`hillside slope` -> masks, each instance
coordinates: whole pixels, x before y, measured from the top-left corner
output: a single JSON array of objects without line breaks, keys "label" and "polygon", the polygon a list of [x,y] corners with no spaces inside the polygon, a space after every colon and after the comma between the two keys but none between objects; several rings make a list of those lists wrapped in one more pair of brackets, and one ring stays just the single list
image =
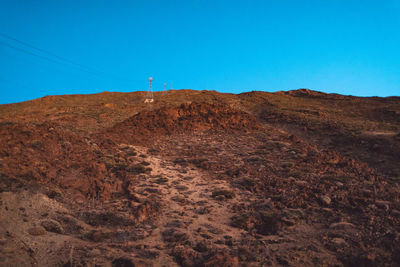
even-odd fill
[{"label": "hillside slope", "polygon": [[25,102],[0,106],[0,261],[3,265],[44,266],[332,266],[400,266],[399,226],[400,219],[400,97],[364,98],[331,94],[302,89],[285,92],[251,92],[239,94],[225,94],[212,91],[174,90],[166,94],[156,93],[154,104],[143,104],[145,92],[50,96]]}]

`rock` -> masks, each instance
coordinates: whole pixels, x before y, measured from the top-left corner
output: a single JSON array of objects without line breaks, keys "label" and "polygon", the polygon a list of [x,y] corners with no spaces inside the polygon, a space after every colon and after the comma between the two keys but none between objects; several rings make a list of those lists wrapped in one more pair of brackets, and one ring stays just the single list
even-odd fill
[{"label": "rock", "polygon": [[387,201],[377,200],[375,202],[376,206],[387,211],[388,211],[390,206],[391,202]]},{"label": "rock", "polygon": [[190,248],[184,248],[186,247],[179,245],[181,246],[176,246],[172,251],[172,255],[180,266],[186,267],[195,266],[201,266],[201,263],[203,260],[200,253]]},{"label": "rock", "polygon": [[139,251],[138,250],[137,255],[138,257],[146,259],[155,259],[159,257],[159,252],[145,249],[143,249]]},{"label": "rock", "polygon": [[355,228],[355,225],[351,223],[345,222],[339,222],[337,223],[333,223],[328,227],[331,229],[341,229],[339,230],[351,229]]},{"label": "rock", "polygon": [[229,255],[228,253],[219,253],[211,258],[206,262],[204,264],[205,267],[217,266],[222,267],[232,267],[239,266],[239,262],[238,257]]},{"label": "rock", "polygon": [[33,227],[29,229],[28,228],[28,233],[34,236],[44,235],[46,232],[45,228],[41,226],[35,226]]},{"label": "rock", "polygon": [[53,189],[47,192],[47,196],[52,199],[58,199],[62,197],[62,193],[59,189],[55,188],[57,189]]},{"label": "rock", "polygon": [[174,196],[170,199],[176,202],[178,202],[182,204],[184,204],[188,203],[188,201],[185,197],[181,196]]},{"label": "rock", "polygon": [[91,257],[95,257],[101,255],[101,251],[99,249],[95,248],[93,249],[92,250],[88,252],[88,256]]},{"label": "rock", "polygon": [[231,224],[234,228],[235,227],[249,231],[254,228],[256,224],[259,221],[253,215],[249,214],[240,214],[242,215],[238,215],[231,218]]},{"label": "rock", "polygon": [[138,206],[134,212],[135,220],[138,224],[139,223],[145,220],[151,216],[153,214],[158,211],[159,207],[159,204],[155,202],[150,202],[148,201]]},{"label": "rock", "polygon": [[219,190],[217,190],[213,191],[212,196],[213,197],[215,198],[219,196],[223,196],[227,199],[233,199],[235,197],[235,193],[232,191],[227,190],[223,189]]},{"label": "rock", "polygon": [[347,245],[346,241],[342,238],[333,238],[331,241],[332,243],[338,246],[343,246]]},{"label": "rock", "polygon": [[164,248],[165,247],[159,244],[158,244],[153,247],[159,250],[163,250]]},{"label": "rock", "polygon": [[212,239],[212,236],[205,233],[201,233],[200,236],[206,239]]},{"label": "rock", "polygon": [[177,185],[175,188],[179,191],[184,191],[188,190],[188,187],[184,185]]},{"label": "rock", "polygon": [[260,212],[261,222],[260,224],[256,226],[257,231],[259,234],[266,235],[275,234],[281,226],[281,221],[278,215],[274,213],[266,212]]},{"label": "rock", "polygon": [[131,166],[127,166],[126,171],[137,174],[149,172],[151,171],[151,168],[146,168],[143,164],[139,163],[136,164]]},{"label": "rock", "polygon": [[283,215],[281,219],[283,222],[290,226],[297,224],[297,222],[305,218],[305,215],[303,210],[299,209],[286,209],[283,213]]},{"label": "rock", "polygon": [[222,201],[226,199],[227,198],[223,195],[219,195],[214,198],[218,201]]},{"label": "rock", "polygon": [[99,210],[92,210],[84,212],[80,215],[81,219],[92,226],[112,225],[114,226],[121,225],[128,226],[126,225],[131,225],[134,221],[134,219],[126,213],[120,212],[115,212]]},{"label": "rock", "polygon": [[213,209],[209,206],[205,206],[207,207],[203,207],[195,208],[193,211],[197,214],[203,215],[204,214],[209,214],[212,210]]},{"label": "rock", "polygon": [[165,184],[169,181],[167,180],[169,179],[162,177],[160,178],[156,179],[158,180],[153,181],[158,184]]},{"label": "rock", "polygon": [[250,250],[250,249],[244,246],[238,248],[237,254],[241,262],[242,261],[243,261],[247,263],[256,260],[256,254],[254,250]]},{"label": "rock", "polygon": [[297,180],[294,182],[297,186],[301,187],[304,187],[308,185],[309,184],[305,181],[301,180]]},{"label": "rock", "polygon": [[331,203],[331,198],[329,196],[325,195],[324,195],[320,197],[320,200],[323,205],[329,206]]},{"label": "rock", "polygon": [[6,236],[11,238],[15,238],[17,236],[12,232],[6,231]]},{"label": "rock", "polygon": [[166,242],[174,242],[172,243],[180,242],[184,242],[188,240],[189,238],[189,237],[186,233],[179,231],[178,231],[175,229],[169,229],[163,232],[162,233],[163,240]]},{"label": "rock", "polygon": [[55,219],[57,220],[56,221],[60,222],[63,227],[64,231],[64,234],[82,234],[82,230],[84,229],[85,225],[81,222],[72,216],[67,214],[65,215],[58,215]]},{"label": "rock", "polygon": [[363,189],[359,191],[363,194],[364,197],[371,197],[373,196],[373,192],[371,190],[365,189]]},{"label": "rock", "polygon": [[392,215],[396,217],[400,218],[400,211],[396,210],[392,210]]},{"label": "rock", "polygon": [[202,242],[198,242],[194,248],[194,250],[198,251],[199,252],[206,252],[208,249],[208,247],[205,241],[200,241]]},{"label": "rock", "polygon": [[141,250],[145,249],[145,245],[143,244],[139,244],[135,246],[136,249]]},{"label": "rock", "polygon": [[160,192],[160,190],[156,188],[152,188],[148,187],[143,189],[144,192],[148,192],[153,194],[156,193],[154,194],[159,194]]},{"label": "rock", "polygon": [[[129,198],[138,203],[144,203],[145,201],[145,199],[141,198],[137,193],[133,192],[130,189],[128,193]],[[137,205],[132,205],[135,206]]]},{"label": "rock", "polygon": [[238,215],[231,218],[231,225],[238,228],[244,229],[250,232],[254,229],[256,229],[257,233],[264,235],[269,235],[274,234],[281,228],[282,222],[281,218],[278,214],[267,212],[259,212],[257,213],[251,213]]},{"label": "rock", "polygon": [[123,257],[122,257],[115,259],[112,263],[112,267],[134,267],[136,266],[135,262],[131,259]]},{"label": "rock", "polygon": [[181,228],[183,227],[183,223],[181,221],[177,220],[174,220],[165,224],[165,227],[176,228]]},{"label": "rock", "polygon": [[58,221],[50,219],[49,219],[41,222],[41,225],[47,230],[45,231],[57,233],[59,234],[63,234],[64,232],[64,230],[60,223]]},{"label": "rock", "polygon": [[92,230],[82,236],[86,239],[95,242],[101,242],[109,238],[110,237],[110,233],[109,232],[105,232],[98,230]]}]

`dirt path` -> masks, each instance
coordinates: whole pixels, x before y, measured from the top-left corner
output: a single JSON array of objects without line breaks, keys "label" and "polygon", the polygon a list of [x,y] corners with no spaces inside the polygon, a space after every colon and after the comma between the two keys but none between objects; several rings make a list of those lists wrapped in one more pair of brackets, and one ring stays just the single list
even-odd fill
[{"label": "dirt path", "polygon": [[[150,176],[143,177],[138,187],[157,189],[161,191],[163,202],[163,208],[156,222],[156,227],[150,236],[141,241],[144,247],[155,247],[160,249],[159,257],[152,263],[156,266],[178,266],[168,253],[170,246],[177,241],[189,242],[194,246],[204,242],[208,243],[212,242],[217,247],[224,247],[224,239],[238,239],[241,235],[246,233],[243,230],[230,226],[230,218],[234,215],[231,210],[232,204],[240,202],[241,196],[236,194],[235,199],[227,199],[223,197],[214,198],[211,193],[217,190],[223,190],[234,191],[226,181],[209,179],[198,170],[194,168],[183,167],[161,159],[155,156],[150,156],[145,160],[151,164],[152,172]],[[136,150],[144,153],[143,149],[136,147]]]}]

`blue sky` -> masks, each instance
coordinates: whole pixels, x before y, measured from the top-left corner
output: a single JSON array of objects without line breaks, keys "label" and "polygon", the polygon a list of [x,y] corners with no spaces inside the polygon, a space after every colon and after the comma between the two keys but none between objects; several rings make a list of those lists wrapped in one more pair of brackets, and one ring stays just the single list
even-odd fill
[{"label": "blue sky", "polygon": [[[200,90],[204,89],[236,93],[253,90],[272,91],[308,88],[321,91],[362,96],[379,96],[400,95],[400,0],[372,1],[339,0],[335,1],[308,0],[250,1],[171,1],[84,1],[0,0],[0,103],[17,102],[55,94],[95,93],[105,91],[116,91],[127,92],[147,89],[149,76],[154,76],[154,90],[161,90],[164,82],[176,89],[188,88]],[[30,45],[26,46],[9,37]]]}]

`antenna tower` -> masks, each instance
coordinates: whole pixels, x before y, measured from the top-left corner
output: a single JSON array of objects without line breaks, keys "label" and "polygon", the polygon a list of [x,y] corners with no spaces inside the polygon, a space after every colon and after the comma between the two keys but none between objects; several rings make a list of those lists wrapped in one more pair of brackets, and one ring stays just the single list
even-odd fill
[{"label": "antenna tower", "polygon": [[164,83],[164,95],[167,94],[167,83]]},{"label": "antenna tower", "polygon": [[152,83],[153,79],[152,77],[149,77],[149,86],[146,96],[145,103],[150,103],[154,102],[152,87]]}]

